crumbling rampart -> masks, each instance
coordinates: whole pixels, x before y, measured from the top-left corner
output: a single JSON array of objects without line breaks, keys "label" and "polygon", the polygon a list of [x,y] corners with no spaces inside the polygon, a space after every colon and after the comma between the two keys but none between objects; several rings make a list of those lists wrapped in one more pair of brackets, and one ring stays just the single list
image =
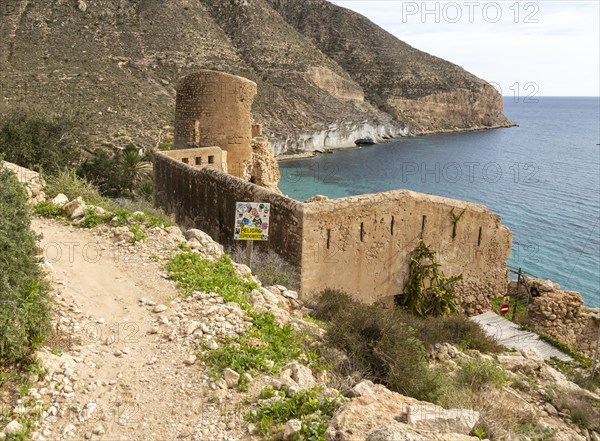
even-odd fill
[{"label": "crumbling rampart", "polygon": [[[402,292],[406,280],[410,255],[421,239],[437,252],[443,271],[449,276],[463,273],[464,279],[459,286],[460,302],[466,311],[472,313],[489,306],[486,301],[506,292],[506,263],[511,247],[511,232],[500,223],[500,217],[482,206],[404,190],[314,202],[301,203],[254,184],[208,168],[196,169],[163,153],[155,155],[155,204],[169,213],[174,213],[179,224],[200,228],[224,245],[232,245],[236,202],[250,201],[271,203],[269,242],[260,244],[278,253],[300,271],[302,296],[310,296],[326,287],[341,288],[365,302],[389,301]],[[453,212],[465,212],[455,226],[451,216]],[[481,286],[487,287],[482,293]]]}]

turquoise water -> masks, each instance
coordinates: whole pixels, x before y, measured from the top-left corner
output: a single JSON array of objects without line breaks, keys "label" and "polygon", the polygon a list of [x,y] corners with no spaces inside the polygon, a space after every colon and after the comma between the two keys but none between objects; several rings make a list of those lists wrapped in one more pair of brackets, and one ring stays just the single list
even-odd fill
[{"label": "turquoise water", "polygon": [[304,200],[316,194],[322,194],[334,198],[402,188],[485,204],[503,217],[501,221],[513,231],[513,252],[508,265],[522,268],[534,276],[555,280],[562,288],[580,291],[587,305],[600,308],[600,145],[600,98],[539,97],[536,103],[505,99],[505,114],[520,127],[477,132],[408,138],[368,147],[341,150],[312,159],[281,162],[281,191],[295,199]]}]

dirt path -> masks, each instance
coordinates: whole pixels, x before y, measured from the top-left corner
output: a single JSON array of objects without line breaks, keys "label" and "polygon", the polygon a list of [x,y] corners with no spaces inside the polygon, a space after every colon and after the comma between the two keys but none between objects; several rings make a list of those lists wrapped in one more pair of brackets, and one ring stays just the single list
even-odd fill
[{"label": "dirt path", "polygon": [[[139,256],[144,255],[118,253],[127,247],[120,246],[99,233],[67,226],[50,220],[35,219],[33,229],[44,236],[41,242],[45,258],[50,264],[56,277],[57,311],[61,323],[71,326],[77,343],[59,357],[48,352],[42,357],[53,375],[51,380],[59,385],[52,395],[52,406],[46,415],[42,439],[51,440],[67,439],[118,440],[157,440],[196,439],[200,440],[245,439],[231,422],[235,411],[227,395],[221,395],[217,401],[212,394],[214,387],[199,362],[192,363],[191,348],[168,338],[169,324],[179,320],[172,312],[176,302],[176,290],[172,283],[164,279],[163,264]],[[162,304],[169,309],[158,312]],[[140,303],[141,298],[148,299],[145,304]],[[127,259],[114,257],[128,255]]]}]

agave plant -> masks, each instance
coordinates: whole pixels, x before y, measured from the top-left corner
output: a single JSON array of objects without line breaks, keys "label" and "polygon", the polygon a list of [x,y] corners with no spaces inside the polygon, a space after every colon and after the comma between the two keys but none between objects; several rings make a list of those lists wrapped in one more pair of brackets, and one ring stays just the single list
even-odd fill
[{"label": "agave plant", "polygon": [[408,279],[404,288],[404,294],[398,297],[397,302],[402,308],[420,317],[448,315],[457,311],[453,286],[458,281],[462,279],[462,275],[455,276],[448,278],[439,270],[439,265],[435,258],[435,252],[430,250],[425,243],[421,242],[412,253],[410,262]]}]

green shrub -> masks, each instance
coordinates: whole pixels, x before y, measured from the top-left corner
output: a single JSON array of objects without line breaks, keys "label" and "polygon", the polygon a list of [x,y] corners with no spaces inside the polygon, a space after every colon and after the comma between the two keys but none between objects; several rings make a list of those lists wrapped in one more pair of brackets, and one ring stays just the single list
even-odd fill
[{"label": "green shrub", "polygon": [[[485,333],[478,324],[462,315],[454,314],[449,316],[424,318],[418,317],[398,308],[393,311],[395,321],[403,323],[416,330],[418,337],[427,348],[431,348],[435,343],[449,343],[457,346],[464,350],[473,349],[483,352],[497,353],[502,351],[503,347]],[[358,303],[343,291],[327,288],[321,292],[313,303],[309,305],[313,310],[312,316],[319,320],[330,321],[342,311],[352,308]]]},{"label": "green shrub", "polygon": [[204,259],[196,253],[189,251],[178,254],[171,258],[166,268],[170,272],[169,279],[177,282],[178,288],[182,290],[185,295],[190,295],[193,291],[214,292],[222,296],[226,302],[236,302],[246,311],[249,307],[248,292],[258,287],[255,282],[238,275],[229,256],[225,254],[216,262]]},{"label": "green shrub", "polygon": [[[376,382],[384,384],[392,390],[420,399],[435,401],[441,392],[441,374],[430,369],[427,362],[428,355],[415,329],[398,319],[399,317],[393,309],[386,309],[377,305],[367,305],[352,301],[346,302],[338,291],[329,290],[320,296],[326,305],[330,299],[333,310],[339,308],[336,313],[319,315],[319,318],[329,317],[329,326],[325,337],[330,344],[346,352],[350,361],[346,374],[356,371]],[[323,311],[327,308],[318,306],[317,310]]]},{"label": "green shrub", "polygon": [[160,142],[158,146],[158,150],[163,151],[168,151],[173,149],[174,143],[174,139],[172,136],[168,136]]},{"label": "green shrub", "polygon": [[476,350],[486,353],[497,353],[502,352],[504,348],[484,332],[480,325],[471,320],[465,316],[457,314],[442,317],[422,319],[413,316],[413,320],[409,321],[409,314],[404,313],[401,319],[417,329],[421,340],[428,346],[432,346],[437,343],[449,343],[458,347],[462,350]]},{"label": "green shrub", "polygon": [[486,439],[487,437],[487,435],[485,429],[481,427],[476,427],[473,431],[473,435],[480,439]]},{"label": "green shrub", "polygon": [[124,193],[126,186],[126,180],[113,154],[101,149],[95,149],[90,157],[86,158],[82,164],[78,168],[77,173],[82,177],[96,186],[103,195],[114,197]]},{"label": "green shrub", "polygon": [[348,308],[352,307],[357,303],[348,294],[340,290],[327,288],[321,292],[317,298],[315,303],[310,305],[314,311],[311,315],[318,320],[326,321],[330,321],[340,313]]},{"label": "green shrub", "polygon": [[536,422],[532,423],[523,423],[518,425],[513,428],[514,433],[526,436],[533,441],[548,441],[553,439],[556,434],[556,430],[548,427],[542,427],[539,423]]},{"label": "green shrub", "polygon": [[435,252],[431,251],[422,241],[410,257],[409,274],[403,294],[396,296],[397,304],[404,309],[420,317],[448,315],[457,311],[453,286],[458,281],[462,279],[462,275],[446,278],[440,270],[435,257]]},{"label": "green shrub", "polygon": [[469,359],[471,360],[459,363],[460,367],[457,378],[459,385],[466,389],[473,391],[478,391],[482,389],[486,386],[491,386],[500,388],[509,382],[510,377],[506,370],[500,366],[490,361],[477,359]]},{"label": "green shrub", "polygon": [[349,366],[337,366],[338,373],[345,376],[357,371],[374,381],[384,384],[392,390],[420,399],[444,404],[451,403],[456,406],[465,400],[464,393],[456,386],[443,369],[431,369],[428,365],[428,355],[426,349],[437,343],[450,343],[466,348],[492,352],[501,351],[500,347],[483,332],[479,326],[463,316],[456,315],[434,318],[423,318],[412,315],[398,308],[384,308],[379,305],[367,305],[357,302],[341,291],[327,288],[316,299],[312,306],[314,318],[328,322],[326,337],[330,344],[346,352],[349,358]]},{"label": "green shrub", "polygon": [[308,441],[325,441],[325,432],[333,415],[346,400],[341,396],[331,398],[323,396],[323,387],[315,387],[292,394],[288,391],[278,400],[272,400],[258,405],[258,409],[247,414],[246,419],[257,424],[260,432],[266,434],[275,432],[283,424],[291,419],[298,419],[301,423],[300,439]]},{"label": "green shrub", "polygon": [[45,191],[48,197],[52,198],[61,193],[67,196],[70,201],[78,197],[82,197],[85,203],[100,206],[107,206],[108,200],[102,196],[97,188],[92,184],[79,176],[72,170],[66,169],[58,170],[55,175],[46,176],[46,186]]},{"label": "green shrub", "polygon": [[0,154],[4,154],[6,160],[30,169],[53,174],[66,167],[72,167],[76,166],[81,156],[81,150],[89,147],[89,140],[80,129],[80,125],[75,117],[66,115],[54,116],[28,110],[18,110],[0,120]]},{"label": "green shrub", "polygon": [[278,372],[285,364],[298,359],[304,359],[313,363],[319,356],[314,353],[307,353],[302,341],[290,325],[280,326],[271,313],[262,314],[251,312],[249,314],[254,322],[242,336],[229,339],[217,349],[208,352],[203,358],[213,368],[215,373],[219,373],[226,368],[230,367],[240,373],[247,372],[254,373],[258,371],[271,372]]},{"label": "green shrub", "polygon": [[140,149],[133,145],[128,145],[121,151],[114,153],[109,153],[103,149],[94,149],[92,156],[87,158],[78,169],[78,173],[97,186],[103,195],[114,197],[125,195],[132,196],[141,192],[143,197],[148,198],[152,191],[148,184],[152,176],[152,153],[140,153]]},{"label": "green shrub", "polygon": [[44,217],[59,218],[66,217],[66,215],[61,206],[60,206],[49,201],[43,201],[38,203],[33,206],[33,210],[36,215]]},{"label": "green shrub", "polygon": [[78,224],[79,227],[84,228],[92,228],[102,223],[110,221],[112,217],[110,215],[106,216],[101,216],[97,214],[93,208],[86,208],[82,222]]},{"label": "green shrub", "polygon": [[0,167],[0,248],[1,252],[0,265],[0,368],[25,361],[30,354],[42,344],[46,335],[50,330],[50,311],[47,285],[44,281],[42,272],[35,257],[36,245],[36,237],[30,229],[29,209],[26,205],[26,194],[23,186],[19,184],[13,173]]},{"label": "green shrub", "polygon": [[134,224],[129,226],[129,230],[135,235],[130,240],[131,243],[135,243],[139,241],[143,240],[147,238],[147,236],[143,229],[138,225]]},{"label": "green shrub", "polygon": [[152,203],[153,199],[154,186],[153,180],[149,179],[135,183],[134,190],[133,192],[137,197],[150,203]]},{"label": "green shrub", "polygon": [[246,372],[266,371],[275,372],[284,365],[293,360],[302,359],[315,363],[319,356],[317,352],[306,349],[304,338],[296,333],[290,325],[280,326],[272,313],[258,313],[252,308],[248,294],[259,286],[247,277],[238,275],[229,256],[224,254],[216,263],[202,258],[197,254],[187,250],[171,258],[166,268],[170,272],[169,279],[174,280],[184,295],[188,295],[195,291],[212,292],[218,293],[227,302],[236,302],[252,320],[252,324],[242,336],[228,339],[215,350],[209,351],[201,357],[213,368],[215,373],[221,372],[224,368],[229,367],[241,373]]},{"label": "green shrub", "polygon": [[264,400],[267,399],[274,397],[277,393],[273,386],[268,386],[264,388],[260,391],[259,398]]},{"label": "green shrub", "polygon": [[160,209],[155,207],[149,202],[145,200],[137,198],[133,199],[129,198],[115,198],[110,200],[110,204],[106,208],[114,213],[124,213],[126,218],[128,213],[139,212],[143,212],[145,216],[142,222],[148,226],[170,226],[175,225],[167,215]]}]

